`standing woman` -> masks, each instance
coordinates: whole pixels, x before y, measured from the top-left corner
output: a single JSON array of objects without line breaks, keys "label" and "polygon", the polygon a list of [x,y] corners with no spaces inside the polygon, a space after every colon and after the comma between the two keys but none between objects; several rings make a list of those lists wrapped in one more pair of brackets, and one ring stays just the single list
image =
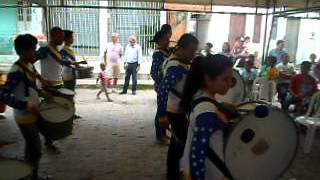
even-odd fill
[{"label": "standing woman", "polygon": [[188,122],[185,116],[185,112],[183,112],[179,105],[181,100],[181,97],[187,74],[189,69],[189,65],[195,56],[199,43],[198,39],[194,36],[190,34],[183,34],[179,40],[175,51],[165,63],[163,69],[164,67],[164,78],[161,82],[158,91],[158,110],[160,118],[160,124],[167,128],[171,125],[173,135],[171,138],[167,159],[167,180],[175,180],[179,179],[180,173],[179,165],[179,161],[183,153],[184,145],[186,138],[187,132]]},{"label": "standing woman", "polygon": [[[184,90],[183,98],[181,102],[181,106],[183,110],[189,113],[189,129],[183,156],[181,160],[181,167],[187,180],[220,180],[225,178],[223,174],[208,157],[208,153],[210,149],[223,161],[223,149],[224,139],[228,130],[228,125],[227,114],[220,111],[218,106],[214,103],[216,94],[225,95],[232,85],[233,72],[232,67],[233,65],[231,60],[225,56],[217,54],[210,57],[200,57],[194,60],[194,62],[191,66]],[[194,102],[200,98],[207,98],[212,101],[203,101],[196,104]]]},{"label": "standing woman", "polygon": [[[169,58],[169,54],[167,51],[169,44],[169,39],[166,33],[161,31],[160,31],[155,34],[155,35],[152,41],[156,43],[156,49],[152,56],[153,61],[152,59],[151,73],[150,71],[151,76],[154,81],[154,87],[156,92],[158,92],[158,88],[161,81],[163,79],[162,66],[166,59]],[[165,128],[160,126],[159,120],[158,109],[156,113],[155,122],[156,138],[159,143],[164,144],[168,144],[169,140],[167,136],[166,135],[166,130]]]}]

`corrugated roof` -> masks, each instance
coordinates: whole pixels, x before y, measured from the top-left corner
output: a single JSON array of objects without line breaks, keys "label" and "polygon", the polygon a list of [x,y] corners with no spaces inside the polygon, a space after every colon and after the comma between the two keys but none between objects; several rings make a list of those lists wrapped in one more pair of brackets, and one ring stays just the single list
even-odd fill
[{"label": "corrugated roof", "polygon": [[[268,2],[269,0],[135,0],[133,1],[155,2],[176,3],[186,4],[207,5],[218,5],[235,6],[256,7],[267,7]],[[270,0],[270,8],[271,7],[273,7],[273,2],[275,2],[276,6],[279,7],[299,8],[311,7],[320,6],[320,0]],[[39,3],[43,5],[45,5],[47,1],[48,0],[31,0],[32,2]],[[109,0],[105,0],[103,1],[107,1]],[[121,0],[116,0],[119,1]]]}]

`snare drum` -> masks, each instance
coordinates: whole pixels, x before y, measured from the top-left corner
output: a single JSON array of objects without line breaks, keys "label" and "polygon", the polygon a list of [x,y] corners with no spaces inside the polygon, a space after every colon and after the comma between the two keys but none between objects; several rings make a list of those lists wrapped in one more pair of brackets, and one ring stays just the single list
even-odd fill
[{"label": "snare drum", "polygon": [[16,160],[4,159],[0,159],[0,179],[3,180],[13,180],[24,179],[29,178],[32,174],[32,166],[25,162]]},{"label": "snare drum", "polygon": [[73,102],[68,99],[61,97],[52,97],[54,98],[44,100],[40,103],[40,107],[39,107],[41,119],[39,123],[39,125],[41,133],[52,140],[56,140],[64,138],[68,136],[72,133],[73,125],[73,121],[75,110]]},{"label": "snare drum", "polygon": [[261,103],[257,102],[250,103],[245,103],[238,106],[238,110],[245,113],[241,119],[232,128],[225,145],[225,163],[234,179],[245,180],[253,179],[266,180],[271,180],[279,178],[287,169],[291,164],[296,154],[298,143],[298,133],[294,121],[284,112],[279,109],[270,106],[268,116],[261,118],[256,117],[254,111],[255,107]]},{"label": "snare drum", "polygon": [[216,97],[217,101],[222,102],[224,102],[237,105],[241,103],[245,100],[246,93],[245,92],[245,84],[243,79],[238,72],[239,71],[233,70],[233,76],[234,84],[232,88],[224,95],[216,95]]}]

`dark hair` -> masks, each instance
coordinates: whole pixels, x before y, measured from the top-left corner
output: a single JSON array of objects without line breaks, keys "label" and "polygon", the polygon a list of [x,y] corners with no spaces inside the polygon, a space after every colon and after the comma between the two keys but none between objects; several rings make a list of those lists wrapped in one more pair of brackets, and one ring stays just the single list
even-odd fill
[{"label": "dark hair", "polygon": [[248,56],[248,60],[254,62],[255,60],[255,56],[252,54],[251,54]]},{"label": "dark hair", "polygon": [[248,36],[247,36],[243,39],[245,40],[252,39]]},{"label": "dark hair", "polygon": [[160,31],[165,33],[169,33],[167,32],[172,31],[172,29],[171,25],[167,24],[163,24],[161,27]]},{"label": "dark hair", "polygon": [[284,40],[278,40],[276,43],[276,45],[278,45],[285,42]]},{"label": "dark hair", "polygon": [[273,62],[273,63],[277,62],[277,58],[273,56],[268,56],[266,60],[269,62]]},{"label": "dark hair", "polygon": [[20,57],[22,54],[23,50],[24,50],[31,47],[32,46],[37,45],[38,41],[35,37],[30,34],[26,34],[22,35],[18,35],[16,39],[14,41],[14,47],[16,52]]},{"label": "dark hair", "polygon": [[160,40],[161,39],[164,37],[166,37],[166,33],[162,31],[158,31],[158,33],[157,31],[153,38],[150,42],[153,42],[158,43]]},{"label": "dark hair", "polygon": [[183,34],[180,38],[177,43],[177,48],[187,48],[190,44],[194,44],[198,45],[199,43],[198,39],[193,35],[189,33],[184,33],[186,34]]},{"label": "dark hair", "polygon": [[226,44],[228,48],[228,53],[230,53],[231,49],[230,43],[228,42],[224,42],[223,45]]},{"label": "dark hair", "polygon": [[213,46],[213,44],[209,42],[207,42],[206,45],[211,49]]},{"label": "dark hair", "polygon": [[59,33],[63,33],[63,30],[59,27],[55,27],[51,28],[49,33],[51,37],[54,36],[55,36]]},{"label": "dark hair", "polygon": [[304,67],[311,67],[312,65],[312,63],[308,61],[303,61],[301,64],[301,69]]},{"label": "dark hair", "polygon": [[63,30],[65,40],[66,39],[68,39],[72,37],[74,32],[70,30]]},{"label": "dark hair", "polygon": [[208,76],[212,78],[215,78],[219,76],[223,73],[224,73],[226,69],[234,67],[231,59],[226,56],[220,54],[216,54],[216,55],[205,57],[200,56],[194,59],[191,65],[190,70],[187,77],[183,92],[182,100],[180,104],[181,108],[187,112],[189,112],[191,107],[191,104],[194,94],[205,85],[205,76]]}]

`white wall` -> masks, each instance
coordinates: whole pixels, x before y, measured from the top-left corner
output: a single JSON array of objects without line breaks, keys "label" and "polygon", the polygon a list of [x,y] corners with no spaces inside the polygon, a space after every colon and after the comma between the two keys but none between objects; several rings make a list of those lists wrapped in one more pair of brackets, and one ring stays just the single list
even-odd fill
[{"label": "white wall", "polygon": [[[303,61],[309,60],[309,56],[312,52],[313,53],[317,54],[318,59],[320,55],[320,28],[319,30],[320,25],[320,21],[318,20],[309,20],[303,19],[305,20],[301,20],[299,38],[298,42],[298,46],[296,58],[296,63],[300,63]],[[313,32],[314,36],[311,36]]]},{"label": "white wall", "polygon": [[213,44],[213,48],[212,49],[214,53],[218,53],[221,52],[222,47],[223,43],[228,41],[229,33],[230,19],[230,15],[228,14],[213,14],[211,18],[211,20],[209,24],[208,36],[208,42],[210,42]]}]

